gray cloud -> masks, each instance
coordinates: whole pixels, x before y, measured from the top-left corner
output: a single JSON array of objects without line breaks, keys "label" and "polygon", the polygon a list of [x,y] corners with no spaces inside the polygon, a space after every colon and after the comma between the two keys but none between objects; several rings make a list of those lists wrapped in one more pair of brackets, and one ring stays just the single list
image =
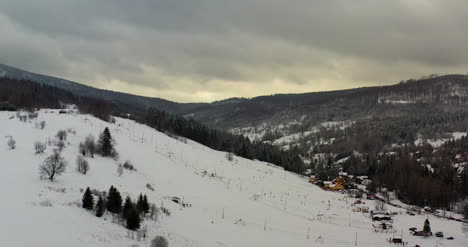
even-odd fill
[{"label": "gray cloud", "polygon": [[236,96],[250,97],[263,94],[327,90],[392,83],[400,80],[432,73],[465,73],[468,59],[468,33],[464,31],[467,20],[468,4],[460,0],[433,0],[357,1],[265,0],[245,0],[231,1],[209,0],[191,1],[187,0],[163,1],[156,0],[132,1],[92,1],[88,0],[74,1],[53,0],[35,1],[0,0],[0,28],[2,35],[0,42],[0,62],[33,71],[62,77],[98,87],[186,102],[191,101],[209,101]]}]

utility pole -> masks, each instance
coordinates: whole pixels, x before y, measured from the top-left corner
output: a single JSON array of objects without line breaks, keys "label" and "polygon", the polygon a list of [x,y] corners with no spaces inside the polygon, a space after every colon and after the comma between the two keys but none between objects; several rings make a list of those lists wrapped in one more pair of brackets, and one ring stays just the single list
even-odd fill
[{"label": "utility pole", "polygon": [[355,246],[357,246],[357,233],[356,231],[355,240]]}]

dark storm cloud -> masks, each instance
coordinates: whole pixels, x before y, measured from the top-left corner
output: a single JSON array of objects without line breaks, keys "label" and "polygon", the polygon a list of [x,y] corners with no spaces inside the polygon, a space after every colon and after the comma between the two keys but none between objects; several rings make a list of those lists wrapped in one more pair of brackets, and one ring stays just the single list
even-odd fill
[{"label": "dark storm cloud", "polygon": [[99,87],[183,101],[206,101],[235,96],[250,96],[280,92],[296,92],[326,90],[387,83],[431,73],[466,73],[468,33],[464,31],[468,18],[468,4],[457,0],[339,1],[314,1],[246,0],[228,1],[214,0],[128,1],[52,0],[36,1],[0,0],[0,28],[2,35],[0,42],[0,62],[37,72],[65,77]]}]

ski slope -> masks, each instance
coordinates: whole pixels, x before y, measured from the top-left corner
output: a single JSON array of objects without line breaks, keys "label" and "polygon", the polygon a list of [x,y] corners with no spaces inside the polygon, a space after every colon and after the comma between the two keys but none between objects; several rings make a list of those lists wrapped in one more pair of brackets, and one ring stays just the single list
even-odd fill
[{"label": "ski slope", "polygon": [[[410,245],[433,246],[437,243],[441,246],[468,246],[468,231],[462,223],[430,217],[432,232],[443,231],[446,237],[453,236],[454,240],[409,236],[408,227],[422,228],[426,215],[409,216],[395,208],[388,209],[402,214],[395,216],[396,233],[374,233],[369,215],[351,212],[353,200],[343,194],[325,191],[308,183],[307,179],[285,171],[271,164],[234,157],[234,161],[228,161],[224,152],[216,151],[189,140],[185,142],[177,140],[148,127],[129,120],[117,118],[114,124],[105,122],[88,115],[72,114],[58,114],[58,110],[41,110],[37,119],[20,122],[13,112],[0,112],[0,165],[1,169],[0,190],[3,199],[0,205],[0,246],[133,246],[148,246],[151,239],[158,234],[168,238],[170,246],[201,246],[206,247],[233,246],[356,246],[390,246],[386,239],[403,234],[403,239]],[[81,208],[82,189],[89,187],[106,192],[112,184],[125,196],[129,195],[134,199],[141,193],[147,193],[149,201],[172,211],[170,216],[160,216],[157,221],[145,220],[142,224],[149,229],[149,238],[139,241],[123,226],[114,222],[110,214],[100,219]],[[63,155],[69,164],[65,173],[54,181],[40,180],[38,167],[53,150],[54,146],[48,146],[44,154],[34,155],[33,142],[53,140],[59,129],[70,129],[74,133],[69,133]],[[87,158],[91,168],[87,175],[79,174],[75,168],[75,160],[78,154],[78,145],[89,133],[97,137],[105,127],[109,127],[119,153],[119,161],[104,157]],[[138,171],[131,172],[126,170],[121,177],[117,172],[117,164],[129,159]],[[183,207],[169,200],[173,196],[179,197],[192,207]],[[16,149],[10,151],[6,143],[11,135],[16,141]],[[35,128],[35,122],[46,121],[45,130]],[[150,191],[146,184],[151,184],[156,190]],[[363,200],[372,209],[372,202]]]}]

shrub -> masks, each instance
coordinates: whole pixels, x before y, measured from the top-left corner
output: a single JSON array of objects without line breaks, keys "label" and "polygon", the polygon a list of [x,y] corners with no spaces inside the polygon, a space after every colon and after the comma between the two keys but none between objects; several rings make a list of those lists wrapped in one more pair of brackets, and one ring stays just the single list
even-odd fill
[{"label": "shrub", "polygon": [[59,130],[56,135],[57,138],[61,141],[62,141],[66,140],[67,136],[67,132],[64,130]]},{"label": "shrub", "polygon": [[45,121],[41,121],[39,125],[40,127],[40,129],[44,129],[46,125],[46,122]]},{"label": "shrub", "polygon": [[10,137],[7,143],[10,150],[12,150],[16,148],[16,141],[11,137]]},{"label": "shrub", "polygon": [[56,146],[59,151],[62,151],[63,150],[65,146],[65,142],[61,140],[60,139],[57,143],[56,141]]},{"label": "shrub", "polygon": [[150,247],[168,247],[168,242],[165,237],[161,236],[156,236],[151,242],[151,243]]},{"label": "shrub", "polygon": [[41,142],[38,141],[34,143],[34,146],[35,154],[40,154],[44,152],[46,148],[46,144],[45,144]]},{"label": "shrub", "polygon": [[130,161],[129,162],[128,160],[124,162],[123,167],[124,168],[131,171],[135,170],[134,166],[133,165]]},{"label": "shrub", "polygon": [[152,185],[148,183],[147,185],[146,183],[146,186],[149,190],[154,191],[155,191],[154,187],[152,186],[154,185]]},{"label": "shrub", "polygon": [[89,165],[88,161],[83,157],[84,156],[78,155],[76,161],[76,167],[77,171],[84,175],[89,171]]},{"label": "shrub", "polygon": [[170,210],[164,207],[162,207],[160,208],[163,213],[168,216],[170,216],[171,212],[169,211]]},{"label": "shrub", "polygon": [[117,167],[117,173],[119,177],[123,175],[124,169],[122,164],[119,164]]}]

